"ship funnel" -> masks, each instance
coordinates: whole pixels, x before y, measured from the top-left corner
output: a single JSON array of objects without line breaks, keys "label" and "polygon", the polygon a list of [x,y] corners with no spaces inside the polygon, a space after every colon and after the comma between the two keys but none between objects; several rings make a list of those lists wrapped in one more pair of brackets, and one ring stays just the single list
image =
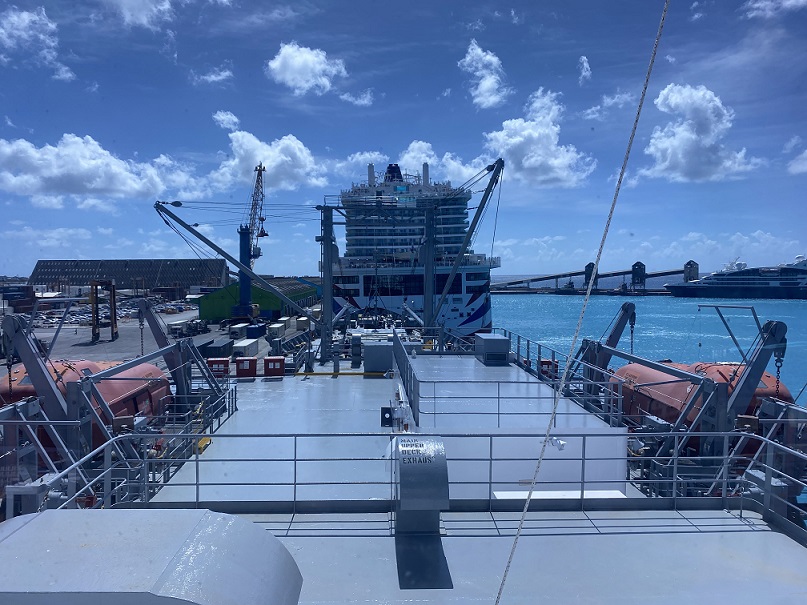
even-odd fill
[{"label": "ship funnel", "polygon": [[423,184],[425,185],[429,185],[429,167],[428,163],[424,162],[422,166],[422,172]]},{"label": "ship funnel", "polygon": [[375,176],[374,165],[375,164],[371,163],[369,164],[368,165],[368,185],[373,188],[376,184]]}]

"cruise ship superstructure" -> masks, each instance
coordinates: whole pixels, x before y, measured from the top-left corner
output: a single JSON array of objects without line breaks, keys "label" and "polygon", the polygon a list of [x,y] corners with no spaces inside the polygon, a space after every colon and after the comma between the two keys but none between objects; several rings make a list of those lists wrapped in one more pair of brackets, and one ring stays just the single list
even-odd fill
[{"label": "cruise ship superstructure", "polygon": [[426,299],[430,293],[437,304],[452,272],[452,267],[459,256],[459,263],[443,304],[435,312],[433,324],[459,335],[468,335],[492,327],[490,295],[490,270],[500,266],[500,260],[462,248],[469,231],[468,204],[473,194],[468,186],[454,187],[449,183],[430,180],[428,164],[424,163],[420,174],[407,174],[396,164],[390,164],[380,178],[376,175],[374,164],[369,164],[367,181],[354,185],[334,198],[326,198],[326,205],[337,205],[344,217],[346,236],[345,253],[333,261],[334,312],[338,312],[348,305],[355,313],[368,315],[389,314],[407,319],[413,314],[422,317],[428,314]]}]

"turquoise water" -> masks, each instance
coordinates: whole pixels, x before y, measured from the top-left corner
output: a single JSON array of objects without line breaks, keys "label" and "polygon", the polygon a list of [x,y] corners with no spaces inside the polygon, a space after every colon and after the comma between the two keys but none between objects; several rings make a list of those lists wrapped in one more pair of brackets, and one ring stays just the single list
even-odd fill
[{"label": "turquoise water", "polygon": [[[653,360],[669,359],[687,363],[702,361],[740,361],[741,357],[714,309],[698,307],[705,305],[753,306],[762,325],[767,320],[779,320],[787,325],[787,347],[780,378],[796,396],[807,382],[807,301],[684,299],[668,297],[634,297],[594,296],[589,302],[579,336],[600,339],[605,334],[624,301],[636,304],[636,326],[634,336],[634,353]],[[492,298],[494,326],[501,327],[567,354],[575,331],[583,300],[583,296],[544,295],[507,295],[493,294]],[[751,311],[744,309],[724,309],[723,313],[742,347],[747,351],[757,332]],[[627,327],[618,348],[628,351],[630,346],[629,331]],[[807,388],[797,402],[807,406]],[[772,359],[767,370],[776,373]]]}]

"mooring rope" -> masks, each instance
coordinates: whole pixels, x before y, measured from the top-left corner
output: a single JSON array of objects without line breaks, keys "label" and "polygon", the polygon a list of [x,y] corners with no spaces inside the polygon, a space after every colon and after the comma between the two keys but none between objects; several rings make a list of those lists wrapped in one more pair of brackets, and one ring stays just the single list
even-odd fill
[{"label": "mooring rope", "polygon": [[[554,399],[553,406],[533,476],[519,523],[500,585],[495,604],[499,605],[529,507],[534,491],[541,465],[556,417],[561,394],[567,381],[570,365],[567,360],[572,358],[579,335],[587,305],[589,301],[600,261],[612,220],[621,186],[623,181],[643,106],[669,6],[671,0],[665,0],[658,30],[654,43],[636,114],[606,223],[595,261],[591,279],[589,281],[578,321],[560,383],[554,393]],[[585,496],[581,491],[581,499]]]}]

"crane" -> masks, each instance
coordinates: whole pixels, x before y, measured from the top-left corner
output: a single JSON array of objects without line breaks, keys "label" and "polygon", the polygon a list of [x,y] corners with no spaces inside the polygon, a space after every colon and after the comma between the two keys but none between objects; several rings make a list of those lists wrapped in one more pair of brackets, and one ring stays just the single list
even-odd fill
[{"label": "crane", "polygon": [[249,222],[248,226],[251,240],[250,251],[250,259],[249,264],[250,268],[254,268],[255,260],[261,256],[262,252],[258,244],[259,238],[268,236],[264,228],[265,217],[263,214],[263,207],[265,196],[263,182],[263,173],[267,168],[260,162],[255,168],[256,176],[250,205]]}]

